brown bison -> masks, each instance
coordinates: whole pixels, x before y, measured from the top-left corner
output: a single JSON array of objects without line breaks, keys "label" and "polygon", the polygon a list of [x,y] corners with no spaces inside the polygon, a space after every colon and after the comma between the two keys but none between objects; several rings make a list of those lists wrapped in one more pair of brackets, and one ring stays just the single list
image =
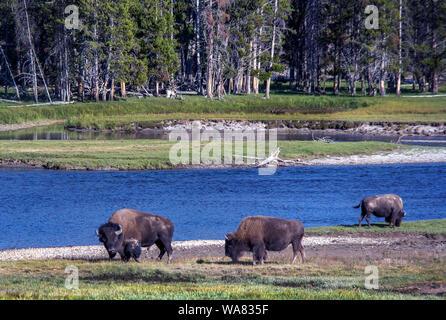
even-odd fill
[{"label": "brown bison", "polygon": [[117,211],[109,218],[108,223],[102,225],[96,231],[99,241],[103,243],[111,260],[118,252],[122,260],[126,260],[125,247],[130,239],[135,239],[141,247],[150,247],[155,243],[160,250],[159,257],[160,261],[166,252],[168,256],[168,263],[170,263],[172,252],[171,242],[174,230],[174,226],[170,219],[158,215],[146,213],[131,209],[122,209]]},{"label": "brown bison", "polygon": [[382,195],[379,195],[367,197],[362,200],[355,208],[361,207],[361,214],[359,220],[359,227],[361,227],[361,222],[365,216],[369,228],[370,226],[370,215],[373,214],[378,217],[385,217],[385,221],[390,223],[390,228],[398,227],[401,225],[402,219],[406,214],[402,209],[403,205],[402,199],[398,195],[392,194],[386,194]]},{"label": "brown bison", "polygon": [[230,233],[225,236],[225,255],[232,258],[233,262],[237,262],[245,250],[253,253],[253,264],[260,263],[262,265],[267,255],[266,250],[273,251],[281,251],[288,247],[289,244],[292,244],[293,250],[293,258],[291,263],[295,262],[298,250],[300,253],[304,263],[305,256],[304,249],[302,245],[302,239],[304,235],[304,229],[302,223],[297,220],[289,220],[265,216],[251,216],[243,219],[235,232]]}]

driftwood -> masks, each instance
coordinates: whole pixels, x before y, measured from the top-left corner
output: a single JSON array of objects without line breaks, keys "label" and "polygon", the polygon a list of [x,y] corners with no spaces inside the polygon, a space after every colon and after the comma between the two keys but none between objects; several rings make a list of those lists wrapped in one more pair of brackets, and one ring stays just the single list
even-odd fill
[{"label": "driftwood", "polygon": [[181,91],[178,90],[175,92],[179,95],[198,95],[198,92],[196,91]]},{"label": "driftwood", "polygon": [[34,104],[22,105],[4,106],[7,107],[13,108],[22,107],[29,107],[36,106],[53,105],[57,105],[72,104],[76,102],[77,101],[64,102],[66,101],[54,101],[52,102],[42,103]]},{"label": "driftwood", "polygon": [[330,138],[332,137],[326,136],[318,138],[314,138],[313,132],[311,132],[313,142],[314,141],[322,142],[326,143],[330,143],[334,142],[334,140]]},{"label": "driftwood", "polygon": [[0,102],[16,103],[20,104],[21,103],[23,102],[21,101],[16,100],[12,100],[4,99],[0,98]]},{"label": "driftwood", "polygon": [[235,155],[235,157],[239,157],[251,159],[259,160],[259,162],[253,166],[256,168],[258,168],[266,166],[270,164],[274,164],[276,165],[279,163],[301,164],[307,164],[299,159],[286,160],[279,158],[280,148],[281,147],[278,147],[266,158],[251,157]]}]

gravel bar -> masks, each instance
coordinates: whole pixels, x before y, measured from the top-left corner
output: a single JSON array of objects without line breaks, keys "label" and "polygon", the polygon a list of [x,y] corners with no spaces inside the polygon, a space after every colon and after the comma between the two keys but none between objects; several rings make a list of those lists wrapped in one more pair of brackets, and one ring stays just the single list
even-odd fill
[{"label": "gravel bar", "polygon": [[[99,260],[108,259],[108,255],[103,245],[96,245],[92,246],[77,246],[59,247],[37,248],[18,249],[0,250],[0,261],[29,260],[62,259],[70,259]],[[361,237],[343,236],[308,236],[303,239],[303,246],[326,246],[336,244],[376,245],[379,244],[389,244],[399,239]],[[174,250],[174,256],[176,250],[182,252],[190,250],[196,250],[201,248],[218,247],[224,248],[224,240],[193,240],[191,241],[178,241],[171,243]],[[149,254],[156,254],[158,249],[154,245],[150,249]]]}]

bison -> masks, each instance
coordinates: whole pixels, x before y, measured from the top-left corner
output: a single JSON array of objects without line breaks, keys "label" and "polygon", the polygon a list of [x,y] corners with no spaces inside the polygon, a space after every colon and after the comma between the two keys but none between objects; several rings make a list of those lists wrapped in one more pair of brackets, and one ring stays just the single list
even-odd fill
[{"label": "bison", "polygon": [[385,221],[390,223],[390,228],[398,227],[401,225],[402,219],[406,214],[406,212],[402,211],[403,204],[402,200],[398,195],[392,194],[386,194],[382,195],[379,195],[367,197],[362,200],[355,208],[361,207],[361,214],[359,219],[359,223],[358,227],[361,227],[361,222],[365,216],[369,228],[370,226],[370,215],[373,214],[378,217],[385,217]]},{"label": "bison", "polygon": [[138,240],[131,238],[133,239],[130,239],[125,242],[124,251],[124,256],[123,260],[127,262],[132,258],[137,262],[140,262],[139,258],[141,254],[141,247]]},{"label": "bison", "polygon": [[264,216],[251,216],[243,219],[235,232],[230,233],[225,236],[225,255],[231,258],[236,263],[244,251],[248,251],[253,252],[253,264],[259,263],[262,264],[266,259],[266,250],[273,251],[281,251],[288,247],[289,244],[292,244],[293,250],[293,258],[291,263],[295,262],[298,250],[302,258],[303,263],[305,259],[304,249],[302,245],[302,239],[304,235],[304,229],[302,223],[297,220],[288,220],[279,218]]},{"label": "bison", "polygon": [[149,247],[155,244],[160,250],[159,259],[160,261],[166,252],[168,256],[168,262],[170,264],[172,252],[171,242],[174,230],[174,226],[170,219],[155,214],[151,214],[131,209],[122,209],[117,211],[109,218],[108,222],[100,226],[96,233],[99,239],[104,245],[111,260],[118,252],[123,260],[125,260],[125,246],[128,240],[133,239],[137,240],[141,247]]}]

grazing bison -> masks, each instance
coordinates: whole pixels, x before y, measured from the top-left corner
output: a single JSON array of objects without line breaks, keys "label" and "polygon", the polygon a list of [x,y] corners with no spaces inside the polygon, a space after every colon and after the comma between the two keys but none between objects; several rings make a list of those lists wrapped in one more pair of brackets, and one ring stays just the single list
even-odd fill
[{"label": "grazing bison", "polygon": [[159,257],[160,261],[166,252],[168,256],[168,263],[170,263],[172,252],[171,242],[174,230],[174,226],[170,219],[158,215],[146,213],[131,209],[122,209],[117,211],[110,217],[108,222],[100,226],[96,233],[99,239],[104,245],[111,260],[118,252],[124,261],[125,256],[124,248],[129,239],[136,239],[139,243],[141,247],[150,247],[155,243],[160,250]]},{"label": "grazing bison", "polygon": [[225,236],[225,255],[232,258],[233,262],[237,262],[244,251],[248,251],[253,252],[253,262],[254,266],[258,261],[261,265],[266,259],[266,250],[275,251],[281,251],[288,247],[289,244],[292,244],[294,256],[291,263],[295,262],[298,250],[300,253],[304,263],[305,256],[304,249],[302,245],[302,239],[304,235],[304,229],[302,223],[297,220],[287,220],[273,217],[263,216],[251,216],[243,219],[235,232],[230,233]]},{"label": "grazing bison", "polygon": [[132,258],[137,262],[140,262],[139,258],[141,254],[141,247],[138,240],[132,238],[132,239],[127,240],[124,247],[124,256],[123,260],[127,262]]},{"label": "grazing bison", "polygon": [[370,215],[373,214],[378,217],[385,217],[385,221],[390,223],[390,228],[398,227],[401,225],[402,219],[406,214],[402,209],[403,205],[402,199],[398,196],[394,194],[386,194],[382,195],[379,195],[367,197],[362,200],[359,205],[353,207],[357,208],[361,207],[361,214],[359,220],[359,227],[361,227],[361,222],[365,216],[369,228],[370,226]]}]

